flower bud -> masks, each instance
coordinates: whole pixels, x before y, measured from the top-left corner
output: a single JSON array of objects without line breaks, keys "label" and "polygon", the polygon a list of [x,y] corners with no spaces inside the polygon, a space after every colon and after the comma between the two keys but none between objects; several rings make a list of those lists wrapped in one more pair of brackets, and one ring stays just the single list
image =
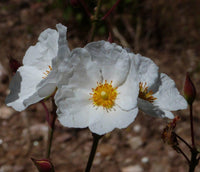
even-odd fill
[{"label": "flower bud", "polygon": [[20,66],[23,66],[19,63],[21,62],[19,62],[13,58],[11,56],[9,59],[9,64],[10,68],[13,73],[17,73],[16,72]]},{"label": "flower bud", "polygon": [[39,171],[40,172],[54,172],[54,167],[50,160],[46,159],[41,159],[37,160],[33,158],[31,158],[35,165]]},{"label": "flower bud", "polygon": [[189,105],[193,105],[192,104],[195,99],[196,95],[196,90],[194,85],[190,78],[189,74],[187,71],[186,76],[184,87],[184,96],[187,101]]}]

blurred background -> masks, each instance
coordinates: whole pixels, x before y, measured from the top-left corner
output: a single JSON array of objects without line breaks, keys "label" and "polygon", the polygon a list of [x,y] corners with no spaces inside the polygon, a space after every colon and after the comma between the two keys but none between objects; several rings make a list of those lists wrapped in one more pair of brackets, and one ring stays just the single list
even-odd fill
[{"label": "blurred background", "polygon": [[[6,96],[9,92],[8,87],[12,74],[9,64],[9,60],[11,57],[21,62],[28,47],[35,44],[40,33],[47,28],[55,29],[56,23],[62,23],[68,27],[68,42],[71,49],[78,47],[82,47],[87,44],[91,28],[89,13],[94,14],[94,10],[97,0],[84,0],[87,7],[84,8],[83,0],[8,0],[0,0],[0,172],[37,172],[29,157],[39,158],[43,158],[45,154],[45,150],[47,139],[48,126],[45,120],[45,112],[41,104],[32,105],[23,112],[17,112],[6,106],[4,102]],[[151,58],[160,67],[160,71],[166,73],[174,80],[181,94],[186,72],[189,71],[197,89],[197,98],[194,104],[195,126],[195,132],[196,144],[200,146],[200,103],[198,91],[200,84],[200,1],[198,0],[123,0],[118,5],[114,11],[103,21],[98,22],[96,35],[94,40],[108,40],[109,32],[111,33],[113,42],[128,48],[135,52]],[[114,131],[109,135],[105,136],[101,141],[98,148],[92,169],[91,171],[100,172],[187,172],[187,164],[184,158],[161,140],[161,134],[168,121],[162,119],[153,118],[142,113],[139,113],[134,123],[130,125],[128,129]],[[79,172],[84,171],[90,151],[92,143],[92,136],[88,129],[80,129],[64,128],[57,121],[53,141],[51,158],[57,172]],[[181,116],[176,129],[177,133],[184,138],[190,143],[189,110],[184,110],[173,114]],[[100,12],[100,19],[111,8],[116,1],[112,0],[108,1],[102,0],[102,6]],[[189,154],[186,148],[181,143],[181,147]],[[200,170],[200,166],[196,168],[196,172]],[[50,102],[46,102],[49,107]]]}]

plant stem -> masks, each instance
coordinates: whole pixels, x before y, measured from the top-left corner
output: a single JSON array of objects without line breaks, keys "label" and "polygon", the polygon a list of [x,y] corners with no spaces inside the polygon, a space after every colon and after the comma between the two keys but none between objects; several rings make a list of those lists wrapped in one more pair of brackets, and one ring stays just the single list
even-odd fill
[{"label": "plant stem", "polygon": [[178,151],[183,155],[186,160],[187,160],[188,164],[190,164],[190,161],[186,154],[184,153],[180,147],[177,147]]},{"label": "plant stem", "polygon": [[89,157],[88,162],[86,167],[85,172],[90,172],[90,171],[93,161],[96,151],[98,144],[99,141],[102,136],[103,135],[98,135],[94,133],[92,133],[93,139],[93,143],[91,151]]},{"label": "plant stem", "polygon": [[112,7],[101,19],[101,20],[105,20],[111,13],[116,7],[119,3],[120,1],[121,0],[117,0],[117,1]]},{"label": "plant stem", "polygon": [[192,150],[192,147],[181,137],[175,133],[174,133],[178,139],[179,139],[184,143],[185,143],[186,146],[191,150]]},{"label": "plant stem", "polygon": [[97,22],[99,21],[98,18],[99,18],[99,14],[101,6],[101,0],[98,0],[97,6],[95,11],[94,18],[92,21],[93,22],[92,25],[91,33],[90,37],[89,42],[93,41],[97,26]]},{"label": "plant stem", "polygon": [[191,131],[191,135],[192,147],[195,148],[194,134],[193,120],[193,112],[192,105],[193,104],[189,105],[190,111],[190,119]]},{"label": "plant stem", "polygon": [[50,119],[49,120],[50,116],[48,109],[46,105],[42,100],[41,103],[46,113],[46,120],[48,123],[49,125]]},{"label": "plant stem", "polygon": [[199,160],[197,159],[198,151],[197,152],[196,148],[193,148],[191,151],[191,158],[189,166],[189,172],[194,172],[196,167],[198,164]]},{"label": "plant stem", "polygon": [[89,18],[91,15],[90,11],[89,11],[87,6],[84,1],[85,0],[79,0],[79,1],[84,9],[86,13],[88,16]]},{"label": "plant stem", "polygon": [[54,100],[52,100],[53,108],[51,115],[51,121],[49,123],[49,129],[48,138],[47,147],[46,158],[50,158],[51,150],[52,143],[54,130],[55,126],[55,122],[57,118],[56,110],[57,108],[55,104]]}]

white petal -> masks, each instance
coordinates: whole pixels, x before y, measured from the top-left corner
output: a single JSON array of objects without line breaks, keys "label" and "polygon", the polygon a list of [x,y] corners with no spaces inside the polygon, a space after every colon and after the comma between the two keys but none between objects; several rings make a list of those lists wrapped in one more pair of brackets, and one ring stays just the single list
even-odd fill
[{"label": "white petal", "polygon": [[136,108],[130,111],[124,111],[120,109],[120,108],[116,106],[114,110],[107,112],[108,111],[101,109],[103,108],[98,108],[96,113],[93,115],[97,116],[98,121],[90,123],[89,128],[92,132],[98,134],[98,135],[102,135],[112,131],[113,129],[118,128],[120,129],[128,127],[128,125],[132,123],[137,115],[138,111],[138,109]]},{"label": "white petal", "polygon": [[129,73],[127,78],[123,84],[119,87],[118,86],[117,92],[119,93],[118,97],[117,95],[116,104],[121,107],[121,109],[128,110],[134,109],[137,105],[137,99],[139,91],[138,85],[137,70],[136,72],[135,67],[134,60],[131,60],[131,64]]},{"label": "white petal", "polygon": [[166,117],[170,119],[173,119],[174,117],[173,113],[169,111],[165,111],[164,109],[165,114],[165,118]]},{"label": "white petal", "polygon": [[70,54],[70,50],[68,46],[67,39],[67,27],[65,27],[65,26],[61,24],[57,24],[56,27],[59,33],[58,46],[58,52],[57,57],[58,63],[60,62],[62,63],[64,59],[68,60]]},{"label": "white petal", "polygon": [[139,82],[146,83],[150,90],[154,92],[155,92],[159,89],[158,88],[160,81],[160,76],[158,71],[158,67],[151,59],[144,57],[139,54],[134,55],[136,54],[131,53],[131,57],[134,59],[136,67],[136,69],[138,72],[138,74]]},{"label": "white petal", "polygon": [[163,118],[168,116],[165,115],[165,111],[164,111],[157,106],[149,102],[142,99],[138,98],[138,108],[145,113],[151,116],[155,117],[159,117]]},{"label": "white petal", "polygon": [[104,80],[113,81],[114,86],[118,87],[119,86],[124,82],[128,74],[129,69],[130,65],[130,59],[129,55],[126,50],[119,46],[115,44],[112,44],[108,42],[103,41],[99,41],[97,42],[93,42],[86,45],[85,47],[89,52],[91,56],[93,61],[96,61],[99,66],[100,70],[101,68],[102,75]]},{"label": "white petal", "polygon": [[74,127],[83,128],[88,126],[91,116],[95,114],[95,108],[93,108],[92,103],[89,99],[89,92],[85,92],[85,90],[73,88],[71,88],[68,86],[63,86],[57,90],[55,97],[55,101],[59,110],[57,110],[58,118],[61,124],[67,127]]},{"label": "white petal", "polygon": [[153,96],[157,98],[154,103],[162,109],[165,110],[170,111],[174,111],[182,109],[186,109],[187,107],[187,103],[183,96],[181,96],[175,85],[174,81],[171,79],[165,74],[161,73],[161,84],[159,88],[158,92],[156,92]]},{"label": "white petal", "polygon": [[[65,59],[67,61],[70,55],[70,51],[68,46],[66,32],[67,34],[67,27],[61,24],[57,24],[56,26],[58,30],[59,34],[58,43],[57,41],[58,46],[58,50],[57,57],[53,58],[52,61],[52,70],[46,78],[39,83],[37,87],[39,96],[44,97],[46,97],[50,95],[54,92],[60,77],[62,71],[59,70],[63,64]],[[63,66],[66,68],[67,66],[68,65]]]},{"label": "white petal", "polygon": [[56,30],[51,29],[47,29],[41,33],[38,39],[39,42],[34,46],[30,46],[28,50],[27,50],[23,59],[23,64],[25,65],[34,66],[39,70],[43,70],[43,71],[47,70],[49,65],[51,65],[51,60],[57,55],[58,47],[58,42],[57,44],[58,38],[58,34]]},{"label": "white petal", "polygon": [[[10,87],[10,93],[7,97],[6,99],[6,103],[8,106],[12,106],[15,110],[20,111],[24,110],[27,106],[26,107],[23,103],[23,101],[36,93],[36,86],[42,79],[41,72],[34,68],[35,67],[27,66],[24,66],[20,67],[11,81],[10,84],[9,89]],[[39,101],[42,100],[37,96],[36,96],[37,98],[32,99],[29,101],[29,105]]]},{"label": "white petal", "polygon": [[50,96],[55,90],[57,86],[57,74],[56,70],[52,70],[48,75],[47,77],[40,81],[42,82],[38,83],[37,88],[36,86],[37,92],[39,96],[44,98]]},{"label": "white petal", "polygon": [[78,86],[82,88],[83,89],[88,89],[93,90],[91,89],[97,86],[97,82],[101,82],[101,73],[96,63],[91,61],[91,57],[87,50],[82,48],[76,48],[78,49],[74,49],[71,54],[71,59],[70,63],[73,63],[73,75],[70,79],[69,76],[69,69],[66,68],[66,72],[62,73],[63,77],[61,83],[66,84]]}]

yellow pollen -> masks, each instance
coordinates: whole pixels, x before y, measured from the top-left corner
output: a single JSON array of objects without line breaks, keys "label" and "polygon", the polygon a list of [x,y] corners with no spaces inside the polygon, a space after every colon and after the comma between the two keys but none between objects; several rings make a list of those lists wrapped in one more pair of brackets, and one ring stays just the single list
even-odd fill
[{"label": "yellow pollen", "polygon": [[141,81],[139,84],[139,98],[144,99],[142,100],[150,101],[148,102],[152,103],[158,98],[156,98],[152,95],[154,94],[153,91],[148,91],[147,83],[145,81],[144,85]]},{"label": "yellow pollen", "polygon": [[97,86],[94,90],[94,88],[92,88],[92,93],[90,93],[90,100],[94,101],[93,102],[93,105],[96,106],[102,106],[103,108],[107,110],[111,110],[115,104],[115,100],[116,100],[118,94],[117,91],[117,86],[115,89],[112,85],[112,80],[109,84],[106,79],[104,84],[102,83],[98,83],[97,81]]},{"label": "yellow pollen", "polygon": [[49,66],[49,70],[45,70],[47,71],[42,73],[46,76],[42,77],[43,79],[47,77],[50,72],[52,71],[52,68],[49,64],[48,68]]}]

